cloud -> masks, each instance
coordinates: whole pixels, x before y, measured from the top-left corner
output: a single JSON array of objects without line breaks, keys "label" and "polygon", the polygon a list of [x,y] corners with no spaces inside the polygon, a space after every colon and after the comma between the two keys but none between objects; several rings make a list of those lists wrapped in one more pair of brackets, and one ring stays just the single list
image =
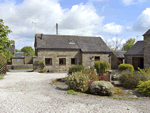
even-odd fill
[{"label": "cloud", "polygon": [[145,32],[146,31],[150,28],[150,15],[149,11],[150,13],[150,8],[145,8],[147,9],[143,11],[138,17],[135,22],[132,26],[127,26],[126,29],[128,31]]},{"label": "cloud", "polygon": [[[16,48],[20,48],[26,45],[28,45],[27,40],[34,39],[35,29],[36,26],[36,33],[51,34],[55,34],[55,24],[58,23],[58,30],[59,34],[68,35],[85,35],[89,36],[93,35],[93,31],[97,26],[101,26],[104,19],[104,16],[99,16],[96,12],[96,10],[93,5],[89,3],[85,4],[81,3],[77,5],[73,5],[71,9],[63,9],[58,2],[59,1],[53,0],[24,0],[22,4],[16,5],[16,3],[12,1],[13,2],[8,2],[0,3],[0,8],[1,6],[0,13],[1,11],[0,16],[4,20],[4,24],[9,26],[9,28],[14,32],[10,33],[9,38],[12,39],[16,40]],[[32,24],[32,22],[34,22],[37,24]],[[24,41],[24,44],[20,43]]]},{"label": "cloud", "polygon": [[114,22],[106,24],[104,26],[100,27],[100,31],[98,32],[102,32],[101,33],[103,32],[108,33],[121,33],[123,29],[123,26],[115,24]]},{"label": "cloud", "polygon": [[150,8],[145,8],[147,9],[143,11],[141,15],[140,13],[140,15],[137,19],[135,23],[133,25],[133,29],[136,31],[142,31],[140,30],[144,31],[150,28]]},{"label": "cloud", "polygon": [[132,4],[134,0],[124,0],[122,1],[124,5],[128,5]]},{"label": "cloud", "polygon": [[127,6],[128,5],[133,5],[145,2],[148,0],[122,0],[123,4]]},{"label": "cloud", "polygon": [[36,33],[51,34],[56,34],[55,26],[57,22],[58,24],[58,34],[67,35],[75,35],[88,36],[92,36],[95,34],[106,33],[110,32],[111,33],[119,33],[121,32],[123,27],[120,25],[115,24],[114,22],[103,25],[103,20],[106,18],[103,16],[99,16],[94,6],[89,2],[85,4],[81,3],[77,5],[73,5],[70,9],[63,9],[60,4],[58,0],[25,0],[20,4],[16,5],[15,1],[0,3],[0,17],[4,20],[4,24],[9,26],[9,27],[13,32],[9,34],[8,38],[9,38],[16,41],[16,48],[19,49],[25,46],[33,46],[35,30],[36,28]]}]

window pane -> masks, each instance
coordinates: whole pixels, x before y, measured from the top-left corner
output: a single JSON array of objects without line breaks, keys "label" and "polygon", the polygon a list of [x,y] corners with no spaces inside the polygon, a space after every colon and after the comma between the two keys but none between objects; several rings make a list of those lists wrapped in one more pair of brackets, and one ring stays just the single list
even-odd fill
[{"label": "window pane", "polygon": [[71,64],[77,64],[77,58],[72,58],[71,60]]},{"label": "window pane", "polygon": [[66,59],[64,58],[60,58],[59,60],[59,64],[66,64]]},{"label": "window pane", "polygon": [[49,59],[45,59],[45,63],[49,65],[52,65],[52,59],[51,58]]}]

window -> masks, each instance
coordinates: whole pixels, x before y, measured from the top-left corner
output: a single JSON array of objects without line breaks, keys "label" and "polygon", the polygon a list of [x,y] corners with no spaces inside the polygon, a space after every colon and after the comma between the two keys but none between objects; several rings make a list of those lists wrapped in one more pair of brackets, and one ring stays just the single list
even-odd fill
[{"label": "window", "polygon": [[59,58],[59,64],[62,65],[66,65],[66,58]]},{"label": "window", "polygon": [[75,44],[75,42],[71,39],[69,39],[69,44]]},{"label": "window", "polygon": [[52,65],[52,58],[45,58],[45,64],[48,65]]},{"label": "window", "polygon": [[95,56],[95,61],[101,60],[100,59],[100,57],[99,56]]},{"label": "window", "polygon": [[16,61],[21,61],[21,59],[16,59]]},{"label": "window", "polygon": [[71,64],[77,64],[77,58],[71,58]]}]

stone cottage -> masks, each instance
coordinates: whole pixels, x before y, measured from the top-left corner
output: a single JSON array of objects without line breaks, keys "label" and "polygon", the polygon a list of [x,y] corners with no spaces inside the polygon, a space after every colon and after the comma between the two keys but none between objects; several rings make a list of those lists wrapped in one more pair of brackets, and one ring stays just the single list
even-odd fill
[{"label": "stone cottage", "polygon": [[35,49],[35,55],[33,58],[33,69],[36,71],[40,69],[39,64],[36,62],[44,62],[46,66],[43,69],[43,70],[51,72],[66,72],[71,66],[79,64],[84,66],[87,67],[92,67],[94,64],[94,60],[105,60],[109,62],[111,62],[111,58],[110,54],[111,52],[109,48],[102,39],[101,37],[95,37],[83,36],[79,36],[59,35],[52,35],[36,34],[35,37],[35,41],[34,45]]},{"label": "stone cottage", "polygon": [[143,33],[144,41],[138,41],[124,54],[125,56],[125,63],[130,64],[132,64],[136,70],[137,69],[139,68],[137,67],[143,68],[150,67],[150,28],[144,35]]},{"label": "stone cottage", "polygon": [[123,51],[119,51],[117,52],[112,52],[111,57],[111,68],[114,69],[118,69],[118,65],[123,64],[125,63],[124,59],[125,61],[124,56],[124,54],[127,52]]}]

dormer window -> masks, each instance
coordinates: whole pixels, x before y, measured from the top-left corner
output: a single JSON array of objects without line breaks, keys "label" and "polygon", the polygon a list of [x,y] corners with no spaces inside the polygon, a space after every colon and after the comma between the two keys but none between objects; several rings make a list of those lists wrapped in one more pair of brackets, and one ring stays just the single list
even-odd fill
[{"label": "dormer window", "polygon": [[71,39],[69,39],[69,44],[75,44],[75,42]]}]

